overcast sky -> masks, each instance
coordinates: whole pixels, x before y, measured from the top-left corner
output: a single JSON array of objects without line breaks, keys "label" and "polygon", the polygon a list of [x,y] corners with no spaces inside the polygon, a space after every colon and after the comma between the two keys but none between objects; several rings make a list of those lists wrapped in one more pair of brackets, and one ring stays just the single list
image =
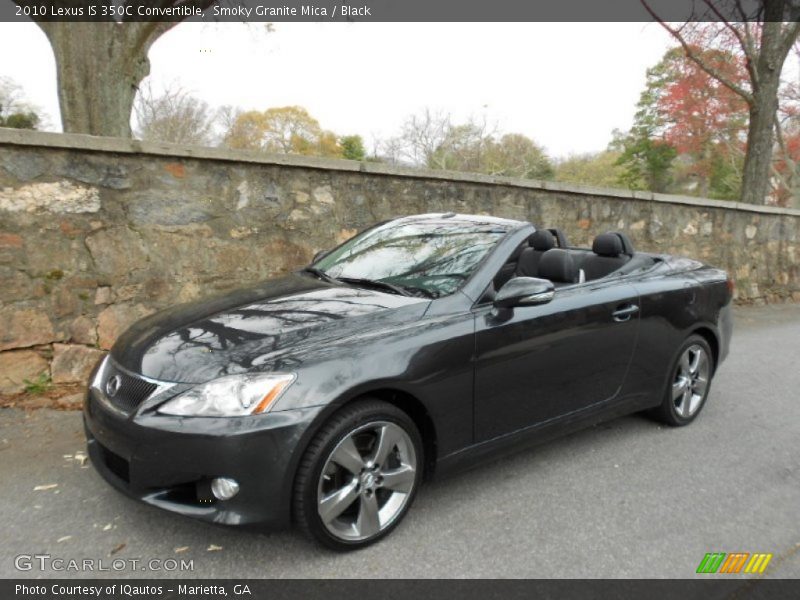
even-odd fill
[{"label": "overcast sky", "polygon": [[[359,133],[367,140],[394,135],[406,116],[427,106],[452,113],[456,119],[485,116],[503,131],[524,133],[544,146],[553,157],[605,149],[614,128],[627,129],[631,124],[636,102],[645,82],[645,70],[657,62],[672,42],[658,24],[634,23],[504,23],[276,23],[268,34],[263,24],[220,24],[181,24],[157,41],[151,49],[151,79],[156,88],[174,80],[214,106],[227,104],[253,110],[288,105],[303,105],[326,128],[341,134]],[[48,113],[53,128],[59,129],[54,60],[47,39],[34,24],[0,23],[0,75],[9,76],[24,88],[29,100]]]}]

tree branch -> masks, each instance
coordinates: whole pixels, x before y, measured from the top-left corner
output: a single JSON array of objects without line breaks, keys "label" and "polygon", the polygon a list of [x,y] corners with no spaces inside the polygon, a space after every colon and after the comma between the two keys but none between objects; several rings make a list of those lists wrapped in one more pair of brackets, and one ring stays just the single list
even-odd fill
[{"label": "tree branch", "polygon": [[[724,25],[733,33],[746,55],[748,55],[748,48],[742,33],[729,22],[719,10],[712,0],[704,0],[704,2]],[[738,6],[742,5],[737,1]]]},{"label": "tree branch", "polygon": [[[125,19],[126,27],[130,27],[135,24],[140,25],[133,33],[132,40],[134,47],[139,48],[147,54],[151,45],[160,37],[177,25],[181,23],[184,19],[180,19],[173,21],[156,21],[136,22],[131,20]],[[185,7],[197,7],[204,11],[217,2],[219,0],[184,0],[180,1],[170,0],[157,0],[150,3],[156,8]],[[127,5],[131,0],[126,0]]]},{"label": "tree branch", "polygon": [[758,74],[754,66],[757,58],[757,54],[752,44],[752,38],[750,34],[747,18],[745,14],[740,0],[737,0],[737,6],[742,17],[745,31],[744,36],[738,28],[724,17],[712,0],[704,0],[705,3],[717,17],[736,38],[744,54],[746,61],[746,66],[754,89],[758,89],[759,81]]},{"label": "tree branch", "polygon": [[743,26],[745,34],[745,37],[748,49],[746,52],[746,65],[748,70],[755,85],[757,85],[758,79],[758,74],[754,66],[755,61],[751,57],[755,57],[757,53],[749,22],[745,20],[743,22]]},{"label": "tree branch", "polygon": [[642,4],[651,16],[680,43],[687,57],[701,68],[705,72],[745,100],[749,106],[754,106],[754,101],[753,94],[731,80],[699,57],[694,50],[686,41],[680,32],[663,21],[650,6],[646,0],[640,0]]}]

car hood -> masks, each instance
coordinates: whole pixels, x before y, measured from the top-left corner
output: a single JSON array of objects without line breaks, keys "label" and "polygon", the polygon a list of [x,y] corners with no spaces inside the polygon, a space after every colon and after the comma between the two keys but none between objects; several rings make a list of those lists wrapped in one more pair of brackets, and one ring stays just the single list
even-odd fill
[{"label": "car hood", "polygon": [[112,358],[125,369],[163,382],[200,383],[226,375],[252,371],[293,370],[316,350],[337,344],[358,343],[359,336],[399,324],[422,315],[431,300],[329,283],[304,274],[293,274],[220,296],[180,305],[154,314],[134,324],[117,341],[111,351]]}]

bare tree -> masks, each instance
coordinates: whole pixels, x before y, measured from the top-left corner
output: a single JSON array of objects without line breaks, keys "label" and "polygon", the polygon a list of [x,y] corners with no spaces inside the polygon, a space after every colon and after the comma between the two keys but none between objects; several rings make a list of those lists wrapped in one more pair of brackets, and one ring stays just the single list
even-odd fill
[{"label": "bare tree", "polygon": [[487,171],[487,157],[490,148],[493,144],[496,127],[490,127],[485,118],[481,119],[470,118],[466,123],[450,126],[444,137],[428,158],[427,166],[436,169],[479,172]]},{"label": "bare tree", "polygon": [[[795,0],[762,0],[757,13],[748,15],[741,0],[702,0],[706,18],[710,16],[718,22],[690,21],[678,26],[664,22],[646,0],[640,0],[647,10],[682,46],[688,58],[711,76],[744,99],[748,106],[749,116],[746,153],[744,162],[741,201],[754,204],[763,204],[769,194],[779,90],[782,69],[788,54],[800,34],[800,4]],[[715,47],[738,52],[744,56],[748,77],[748,85],[744,86],[732,81],[705,59],[702,49]]]},{"label": "bare tree", "polygon": [[400,165],[404,163],[404,144],[400,137],[392,137],[385,139],[381,139],[373,134],[372,143],[371,161],[383,162],[394,165]]},{"label": "bare tree", "polygon": [[240,108],[229,105],[225,105],[218,108],[216,118],[217,136],[221,140],[227,132],[231,131],[242,112]]},{"label": "bare tree", "polygon": [[213,138],[216,114],[207,103],[193,96],[174,82],[161,93],[155,93],[149,81],[140,88],[134,106],[134,112],[136,124],[135,131],[136,137],[144,140],[199,145],[211,145]]},{"label": "bare tree", "polygon": [[421,113],[407,118],[403,125],[399,138],[391,141],[397,150],[400,158],[417,165],[428,165],[437,148],[443,143],[452,127],[450,115],[439,111],[434,111],[426,107]]},{"label": "bare tree", "polygon": [[8,77],[0,77],[0,127],[27,129],[37,129],[41,124],[42,120],[39,110],[26,101],[21,87]]},{"label": "bare tree", "polygon": [[547,179],[553,176],[553,167],[544,150],[528,137],[515,133],[499,134],[497,126],[489,123],[485,116],[478,118],[472,117],[461,123],[454,123],[449,114],[426,109],[420,113],[406,118],[399,136],[391,138],[380,145],[380,153],[383,159],[395,163],[403,163],[435,169],[474,172],[514,177]]},{"label": "bare tree", "polygon": [[[139,84],[150,73],[148,51],[156,40],[180,22],[134,22],[126,15],[120,22],[57,22],[35,17],[36,22],[48,38],[55,56],[58,81],[58,92],[63,128],[65,132],[122,137],[131,137],[130,121],[133,103]],[[153,0],[147,5],[154,8],[193,7],[205,10],[218,0]],[[11,0],[19,6],[37,6],[37,0]],[[54,0],[52,4],[65,7],[75,5],[71,0]],[[119,6],[136,5],[134,1],[124,0]]]},{"label": "bare tree", "polygon": [[404,122],[399,135],[383,141],[380,145],[380,153],[388,162],[403,163],[435,169],[464,170],[475,170],[481,159],[482,148],[495,132],[495,128],[489,126],[485,118],[481,119],[471,118],[464,123],[454,124],[450,114],[442,111],[426,108],[419,113],[409,116]]}]

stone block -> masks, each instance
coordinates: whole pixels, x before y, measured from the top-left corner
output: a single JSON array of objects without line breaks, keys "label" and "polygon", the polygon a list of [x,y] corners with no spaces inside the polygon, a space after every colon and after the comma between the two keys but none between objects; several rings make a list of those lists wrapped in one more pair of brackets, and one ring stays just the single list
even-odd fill
[{"label": "stone block", "polygon": [[98,343],[99,347],[105,350],[110,349],[116,340],[131,324],[153,312],[141,304],[132,305],[128,304],[116,304],[108,307],[99,314],[98,319]]},{"label": "stone block", "polygon": [[124,280],[131,271],[142,269],[147,265],[147,253],[139,235],[126,227],[116,227],[107,229],[102,229],[86,237],[86,245],[90,251],[97,270],[97,274],[111,281],[117,281]]},{"label": "stone block", "polygon": [[0,351],[11,349],[22,348],[51,343],[62,339],[54,333],[52,322],[46,313],[40,310],[32,309],[15,309],[11,307],[2,307],[0,311]]},{"label": "stone block", "polygon": [[96,289],[94,304],[97,305],[105,305],[110,304],[113,300],[113,293],[110,287],[104,286]]},{"label": "stone block", "polygon": [[54,383],[67,383],[86,382],[93,368],[105,353],[97,349],[75,344],[53,344],[53,359],[51,365],[51,375]]},{"label": "stone block", "polygon": [[77,344],[92,345],[97,345],[97,328],[95,322],[87,316],[81,315],[72,321],[69,326],[70,339]]},{"label": "stone block", "polygon": [[39,378],[41,374],[49,372],[47,361],[36,352],[31,350],[17,350],[15,351],[0,352],[0,393],[7,394],[12,394],[24,391],[26,386],[25,380],[34,381]]}]

